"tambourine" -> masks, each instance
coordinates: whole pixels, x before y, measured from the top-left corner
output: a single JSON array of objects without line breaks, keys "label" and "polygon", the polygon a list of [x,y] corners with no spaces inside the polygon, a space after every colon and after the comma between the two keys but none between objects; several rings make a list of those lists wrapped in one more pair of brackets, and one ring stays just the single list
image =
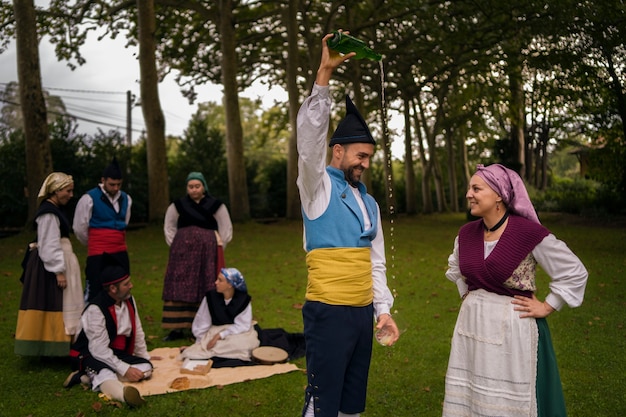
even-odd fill
[{"label": "tambourine", "polygon": [[268,365],[286,362],[288,358],[288,353],[284,350],[280,348],[269,346],[262,346],[252,350],[252,358],[257,362],[261,364]]}]

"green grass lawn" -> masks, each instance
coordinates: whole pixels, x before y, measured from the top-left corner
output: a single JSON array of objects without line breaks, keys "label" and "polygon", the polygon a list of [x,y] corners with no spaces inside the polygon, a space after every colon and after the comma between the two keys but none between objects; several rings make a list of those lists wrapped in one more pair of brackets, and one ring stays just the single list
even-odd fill
[{"label": "green grass lawn", "polygon": [[[403,333],[399,342],[393,347],[374,346],[365,416],[439,416],[441,412],[450,339],[460,302],[455,286],[443,276],[456,232],[465,221],[464,214],[405,217],[385,221],[389,285],[396,296],[394,316]],[[0,240],[0,273],[3,290],[0,294],[0,354],[4,359],[0,364],[0,416],[14,417],[101,416],[251,416],[284,417],[300,415],[307,376],[301,371],[233,385],[147,397],[148,406],[135,410],[117,407],[99,399],[97,394],[77,387],[67,390],[61,386],[70,369],[66,361],[18,357],[13,353],[14,334],[21,289],[18,279],[23,250],[33,233],[25,233]],[[590,273],[585,301],[579,309],[566,308],[548,318],[558,360],[570,417],[626,416],[626,329],[625,271],[626,267],[626,228],[623,224],[593,225],[579,219],[552,214],[541,217],[544,223],[582,259]],[[225,250],[227,265],[241,269],[252,297],[254,317],[264,329],[280,327],[290,332],[302,332],[301,310],[306,282],[301,221],[280,221],[270,224],[249,223],[234,225],[234,239]],[[177,346],[182,343],[161,341],[166,331],[160,329],[162,280],[169,253],[160,226],[152,226],[128,232],[128,241],[135,295],[150,347]],[[539,295],[543,299],[547,290],[547,277],[540,272]],[[85,248],[74,240],[74,248],[84,269]],[[303,370],[306,366],[303,358],[294,362]]]}]

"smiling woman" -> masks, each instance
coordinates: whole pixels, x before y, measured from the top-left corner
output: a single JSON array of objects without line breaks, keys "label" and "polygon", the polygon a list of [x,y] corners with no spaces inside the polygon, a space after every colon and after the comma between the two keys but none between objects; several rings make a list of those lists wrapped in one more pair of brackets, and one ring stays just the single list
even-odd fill
[{"label": "smiling woman", "polygon": [[[492,415],[505,408],[509,416],[545,415],[556,416],[566,415],[563,391],[546,317],[564,306],[579,307],[583,300],[588,274],[583,264],[573,252],[540,223],[522,180],[517,173],[499,164],[487,166],[479,165],[466,194],[472,215],[480,218],[461,227],[455,240],[453,253],[449,256],[446,277],[457,285],[462,302],[453,335],[445,383],[444,416],[464,414],[481,415]],[[551,277],[550,292],[543,302],[538,300],[536,278],[537,264]]]}]

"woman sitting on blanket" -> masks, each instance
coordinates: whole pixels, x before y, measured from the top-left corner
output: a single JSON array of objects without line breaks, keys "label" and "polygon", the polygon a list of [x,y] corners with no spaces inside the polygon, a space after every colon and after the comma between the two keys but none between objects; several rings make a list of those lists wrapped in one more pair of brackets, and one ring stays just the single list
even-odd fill
[{"label": "woman sitting on blanket", "polygon": [[203,299],[192,324],[192,331],[196,339],[196,343],[184,349],[181,354],[182,358],[196,359],[223,358],[250,361],[252,350],[259,346],[260,342],[253,324],[251,301],[243,275],[236,268],[222,268],[216,280],[216,288],[207,292]]}]

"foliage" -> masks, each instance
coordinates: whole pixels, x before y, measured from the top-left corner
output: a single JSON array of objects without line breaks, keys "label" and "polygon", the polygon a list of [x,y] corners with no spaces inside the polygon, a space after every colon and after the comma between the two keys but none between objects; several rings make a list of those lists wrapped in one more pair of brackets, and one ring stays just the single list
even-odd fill
[{"label": "foliage", "polygon": [[[566,143],[591,144],[590,159],[595,160],[589,176],[605,185],[606,194],[622,198],[614,206],[623,207],[626,183],[624,140],[626,136],[626,100],[624,94],[626,55],[624,29],[626,10],[623,0],[608,0],[600,4],[570,0],[556,0],[548,3],[529,0],[512,4],[490,0],[464,0],[445,2],[372,0],[348,3],[335,0],[291,2],[176,2],[157,0],[157,58],[161,76],[173,72],[189,100],[196,99],[194,90],[207,82],[224,83],[224,77],[234,75],[223,70],[224,40],[236,43],[234,71],[238,93],[257,80],[288,89],[292,103],[309,93],[319,58],[321,37],[335,28],[347,29],[384,55],[382,65],[366,60],[350,60],[335,71],[331,91],[334,102],[339,103],[347,92],[353,96],[376,135],[382,130],[377,110],[383,103],[407,116],[407,136],[425,179],[421,195],[444,195],[432,209],[426,200],[424,211],[443,211],[462,200],[466,169],[485,159],[499,160],[514,168],[521,167],[518,127],[523,129],[526,155],[524,176],[540,189],[549,171],[554,150]],[[97,28],[102,36],[126,36],[129,45],[137,45],[137,14],[135,2],[51,0],[48,8],[41,6],[37,17],[42,30],[56,47],[57,56],[73,66],[85,63],[79,49]],[[246,184],[263,190],[265,163],[273,166],[272,158],[289,158],[287,166],[294,166],[294,153],[289,145],[287,106],[273,108],[258,118],[254,104],[239,101],[245,156],[235,164],[257,179],[247,178]],[[14,18],[10,2],[0,2],[0,51],[14,35]],[[183,175],[182,171],[171,174],[172,196],[181,194],[177,184]],[[288,21],[297,19],[297,33],[287,33]],[[215,110],[226,124],[224,109],[216,105]],[[297,70],[288,75],[288,62]],[[296,42],[295,54],[288,46]],[[449,167],[453,175],[441,174]],[[231,25],[219,26],[225,20]]]},{"label": "foliage", "polygon": [[[440,416],[450,341],[460,302],[457,288],[446,279],[444,274],[455,235],[465,220],[462,214],[405,217],[399,215],[393,223],[384,218],[389,286],[395,294],[394,316],[403,334],[398,344],[392,347],[374,346],[370,373],[366,417]],[[147,406],[139,409],[118,408],[79,386],[66,390],[61,386],[71,367],[68,362],[60,360],[18,357],[13,354],[13,337],[21,292],[18,280],[23,249],[32,232],[0,240],[0,272],[4,285],[0,300],[4,314],[0,319],[1,342],[0,353],[4,359],[0,365],[0,415],[13,417],[40,416],[164,416],[181,415],[196,417],[211,415],[278,417],[300,415],[307,377],[301,371],[238,384],[147,397]],[[626,350],[626,336],[623,310],[626,306],[621,279],[624,272],[623,244],[626,234],[623,222],[594,225],[575,216],[541,213],[542,222],[579,256],[591,274],[582,307],[554,312],[548,319],[561,375],[569,415],[579,417],[626,416],[623,388],[626,383],[626,358],[618,353]],[[306,277],[301,222],[278,221],[270,224],[251,222],[235,226],[234,238],[225,251],[227,263],[240,269],[245,276],[252,298],[254,317],[263,328],[283,328],[290,332],[302,332],[301,304],[304,300]],[[146,228],[130,231],[127,236],[132,265],[135,295],[150,349],[186,345],[190,341],[162,342],[166,331],[161,328],[161,292],[168,251],[160,226],[152,225]],[[538,298],[543,299],[548,291],[548,278],[540,270]],[[86,249],[74,240],[74,248],[82,265],[86,256]],[[303,358],[294,362],[303,370],[307,366]]]},{"label": "foliage", "polygon": [[201,171],[205,177],[210,194],[227,202],[228,200],[227,171],[225,153],[225,141],[223,125],[219,123],[219,117],[221,113],[217,112],[214,105],[210,103],[199,104],[197,110],[184,133],[183,137],[179,139],[174,138],[170,144],[170,149],[168,153],[168,171],[170,175],[170,194],[174,199],[186,194],[185,181],[190,171]]},{"label": "foliage", "polygon": [[27,204],[25,193],[26,193],[25,142],[22,131],[9,131],[3,130],[3,136],[0,140],[0,177],[4,179],[1,183],[0,188],[0,215],[2,218],[2,226],[23,226],[26,221]]},{"label": "foliage", "polygon": [[592,208],[597,206],[599,184],[594,181],[582,179],[573,179],[553,177],[546,191],[536,192],[531,198],[537,211],[573,213],[574,214],[583,214]]},{"label": "foliage", "polygon": [[258,160],[249,161],[247,168],[247,176],[249,180],[248,188],[250,197],[251,209],[251,214],[254,219],[270,218],[284,218],[286,205],[286,189],[287,183],[286,172],[287,168],[285,159],[272,159],[261,166]]}]

